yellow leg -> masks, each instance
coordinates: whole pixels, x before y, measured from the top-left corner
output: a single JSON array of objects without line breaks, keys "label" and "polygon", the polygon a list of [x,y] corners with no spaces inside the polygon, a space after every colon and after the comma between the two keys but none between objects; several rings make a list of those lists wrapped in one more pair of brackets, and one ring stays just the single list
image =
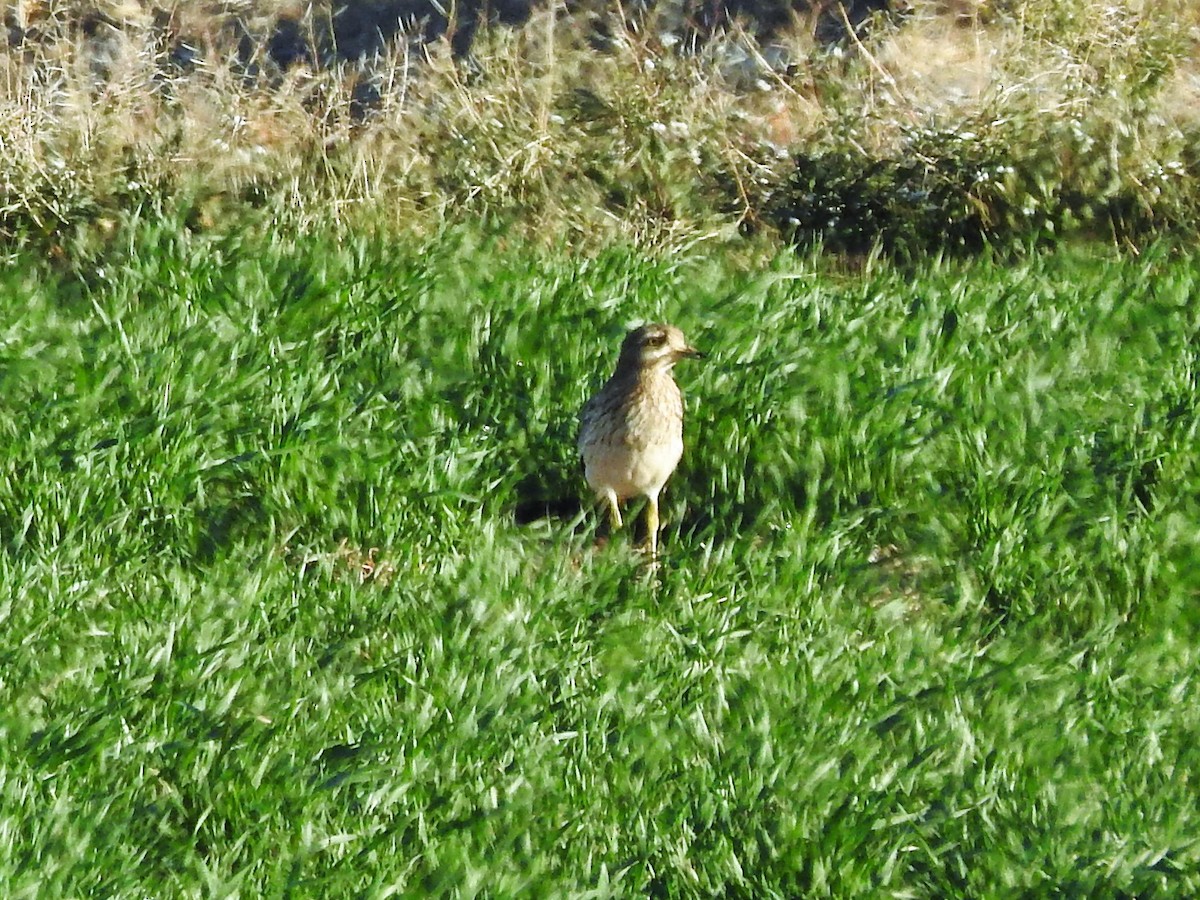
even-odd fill
[{"label": "yellow leg", "polygon": [[618,499],[614,491],[609,490],[604,495],[604,499],[608,508],[613,531],[614,530],[621,528],[623,524]]},{"label": "yellow leg", "polygon": [[651,560],[657,560],[657,551],[659,524],[658,494],[651,494],[648,498],[646,517],[649,547]]}]

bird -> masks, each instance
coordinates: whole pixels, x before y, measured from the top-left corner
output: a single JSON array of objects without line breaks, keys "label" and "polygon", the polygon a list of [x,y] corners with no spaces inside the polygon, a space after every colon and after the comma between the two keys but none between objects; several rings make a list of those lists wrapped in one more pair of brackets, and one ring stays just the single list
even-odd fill
[{"label": "bird", "polygon": [[623,341],[614,373],[599,391],[586,402],[579,415],[578,449],[583,461],[586,481],[607,509],[614,529],[622,527],[621,502],[640,496],[647,497],[647,534],[651,560],[657,560],[659,520],[658,497],[683,455],[683,398],[671,370],[683,358],[703,358],[703,354],[688,343],[680,329],[671,324],[651,323],[629,330]]}]

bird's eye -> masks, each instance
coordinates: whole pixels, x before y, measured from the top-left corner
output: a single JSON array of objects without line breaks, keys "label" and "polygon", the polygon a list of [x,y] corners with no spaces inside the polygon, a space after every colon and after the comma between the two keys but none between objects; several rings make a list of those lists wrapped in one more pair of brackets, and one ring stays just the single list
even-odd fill
[{"label": "bird's eye", "polygon": [[667,338],[665,334],[653,334],[648,336],[646,342],[648,346],[660,346],[664,344]]}]

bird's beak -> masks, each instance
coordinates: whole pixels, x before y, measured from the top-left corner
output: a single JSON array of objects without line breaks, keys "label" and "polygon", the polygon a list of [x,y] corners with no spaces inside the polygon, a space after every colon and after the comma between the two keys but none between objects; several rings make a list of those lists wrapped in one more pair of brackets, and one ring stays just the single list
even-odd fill
[{"label": "bird's beak", "polygon": [[683,357],[699,359],[704,359],[705,355],[704,353],[691,346],[686,346],[681,353]]}]

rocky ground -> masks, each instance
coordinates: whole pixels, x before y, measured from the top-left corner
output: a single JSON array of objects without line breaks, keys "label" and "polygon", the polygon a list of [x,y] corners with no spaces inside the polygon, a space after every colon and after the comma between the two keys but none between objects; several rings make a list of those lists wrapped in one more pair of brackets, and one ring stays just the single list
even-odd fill
[{"label": "rocky ground", "polygon": [[[267,62],[282,69],[299,64],[328,65],[337,61],[366,61],[393,48],[399,42],[421,42],[448,36],[456,55],[468,54],[480,27],[524,25],[534,10],[533,0],[465,0],[452,6],[429,0],[379,0],[303,3],[254,0],[176,4],[115,0],[91,3],[18,2],[5,4],[5,22],[9,49],[28,49],[68,34],[82,38],[101,61],[125,32],[152,33],[175,65],[191,66],[213,53],[236,54],[246,66]],[[576,21],[596,48],[602,50],[615,25],[653,30],[664,43],[694,48],[728,27],[742,28],[765,44],[792,28],[809,29],[820,44],[837,44],[866,29],[875,14],[903,12],[906,5],[895,0],[850,0],[844,4],[818,0],[734,0],[721,4],[705,0],[667,0],[623,5],[607,0],[567,0],[561,14]]]}]

